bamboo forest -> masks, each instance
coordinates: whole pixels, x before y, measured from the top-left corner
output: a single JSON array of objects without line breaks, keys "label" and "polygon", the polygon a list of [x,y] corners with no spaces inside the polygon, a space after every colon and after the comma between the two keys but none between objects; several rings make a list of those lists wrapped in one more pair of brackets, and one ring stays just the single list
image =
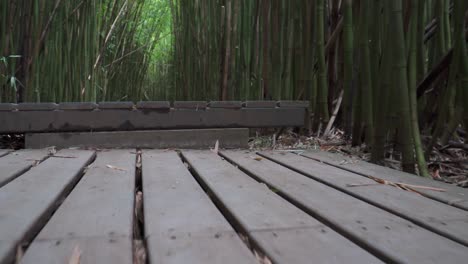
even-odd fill
[{"label": "bamboo forest", "polygon": [[372,162],[379,163],[390,153],[397,153],[404,171],[430,177],[428,166],[434,148],[451,144],[467,150],[468,110],[468,1],[463,0],[88,0],[5,0],[0,2],[0,103],[42,102],[73,102],[191,100],[206,101],[289,100],[308,101],[310,118],[307,128],[299,132],[319,137],[326,136],[332,126],[340,129],[353,146],[365,146]]}]

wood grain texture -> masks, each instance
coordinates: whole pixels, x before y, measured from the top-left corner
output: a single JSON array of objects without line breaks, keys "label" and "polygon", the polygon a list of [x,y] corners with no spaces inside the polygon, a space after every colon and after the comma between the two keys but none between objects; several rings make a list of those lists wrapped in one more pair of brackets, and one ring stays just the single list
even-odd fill
[{"label": "wood grain texture", "polygon": [[18,150],[0,158],[0,188],[20,175],[29,169],[43,160],[48,156],[48,151],[45,149],[40,149],[36,150]]},{"label": "wood grain texture", "polygon": [[445,192],[441,192],[416,188],[417,191],[428,197],[465,210],[468,210],[468,189],[464,189],[455,185],[447,184],[428,179],[411,174],[359,160],[348,157],[342,155],[325,152],[318,152],[309,151],[300,153],[300,155],[338,167],[361,175],[377,177],[388,181],[439,188],[446,190]]},{"label": "wood grain texture", "polygon": [[96,159],[70,194],[41,231],[26,252],[22,263],[66,263],[70,257],[68,253],[73,251],[74,247],[78,247],[82,253],[81,264],[90,263],[132,263],[132,231],[135,181],[135,168],[136,156],[134,150],[112,150],[98,153]]},{"label": "wood grain texture", "polygon": [[181,160],[177,153],[159,150],[149,150],[142,153],[144,211],[145,215],[145,231],[151,263],[162,263],[181,264],[190,259],[190,263],[256,263],[254,256],[242,242],[234,230],[197,183]]},{"label": "wood grain texture", "polygon": [[312,261],[318,263],[332,260],[337,263],[343,262],[350,263],[381,263],[378,259],[305,213],[272,192],[263,184],[257,182],[215,154],[209,151],[183,151],[182,153],[199,178],[231,214],[248,234],[271,259],[275,263],[308,263]]},{"label": "wood grain texture", "polygon": [[0,255],[0,263],[7,263],[12,260],[17,245],[21,243],[29,241],[43,226],[49,217],[59,204],[61,199],[67,194],[79,179],[84,168],[94,157],[94,151],[76,150],[61,150],[55,155],[74,157],[72,158],[61,158],[51,157],[0,189],[0,242],[2,255]]},{"label": "wood grain texture", "polygon": [[316,215],[325,220],[330,224],[343,232],[354,241],[364,244],[368,248],[382,255],[391,262],[398,263],[461,263],[468,258],[468,252],[464,246],[429,231],[390,213],[302,175],[276,163],[257,155],[253,152],[239,151],[223,151],[222,155],[258,179],[277,190],[313,215]]},{"label": "wood grain texture", "polygon": [[12,150],[6,149],[0,149],[0,157],[2,157],[10,153]]},{"label": "wood grain texture", "polygon": [[[374,181],[368,178],[300,156],[291,153],[263,152],[261,154],[318,181],[325,183],[348,194],[358,198],[413,222],[423,227],[460,243],[468,247],[468,212],[427,198],[416,193],[402,190],[388,185],[378,184]],[[349,187],[349,184],[358,185],[354,187]]]},{"label": "wood grain texture", "polygon": [[116,131],[144,130],[155,129],[179,129],[202,128],[224,128],[259,127],[304,126],[305,108],[245,108],[241,109],[213,108],[204,110],[196,109],[170,109],[144,108],[139,110],[132,110],[110,109],[90,111],[27,111],[5,112],[0,115],[0,133],[37,132]]}]

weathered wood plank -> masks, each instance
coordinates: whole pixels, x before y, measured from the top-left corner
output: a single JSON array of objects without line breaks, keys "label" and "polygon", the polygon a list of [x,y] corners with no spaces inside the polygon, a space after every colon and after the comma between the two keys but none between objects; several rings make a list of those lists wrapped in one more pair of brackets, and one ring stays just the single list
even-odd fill
[{"label": "weathered wood plank", "polygon": [[48,156],[48,151],[45,149],[39,149],[37,150],[20,150],[9,154],[0,158],[0,188],[31,168],[31,167],[40,162]]},{"label": "weathered wood plank", "polygon": [[259,157],[254,152],[236,151],[223,151],[222,155],[261,181],[274,188],[312,214],[320,217],[356,241],[377,252],[393,263],[461,263],[468,259],[468,251],[466,247],[429,231],[390,213],[302,175],[267,159]]},{"label": "weathered wood plank", "polygon": [[2,157],[10,153],[12,150],[6,149],[0,149],[0,157]]},{"label": "weathered wood plank", "polygon": [[174,104],[174,108],[181,109],[189,109],[204,110],[207,108],[207,104],[209,104],[205,101],[175,101]]},{"label": "weathered wood plank", "polygon": [[78,247],[82,253],[81,263],[132,263],[132,236],[135,178],[135,168],[136,156],[134,150],[112,150],[98,153],[96,159],[83,177],[38,235],[25,253],[22,263],[67,263],[74,248]]},{"label": "weathered wood plank", "polygon": [[95,131],[169,129],[212,128],[262,127],[300,126],[304,125],[305,108],[248,108],[238,109],[212,108],[204,110],[196,109],[167,109],[163,111],[160,109],[144,108],[140,110],[111,109],[88,111],[27,111],[5,112],[0,115],[0,133],[33,132],[59,132]]},{"label": "weathered wood plank", "polygon": [[153,263],[169,263],[174,264],[187,263],[187,259],[192,263],[256,263],[254,256],[242,242],[233,229],[204,192],[182,162],[176,152],[167,152],[159,150],[142,151],[142,174],[145,222],[145,232],[150,260]]},{"label": "weathered wood plank", "polygon": [[[263,152],[261,154],[279,163],[321,182],[325,183],[353,196],[398,215],[419,225],[462,244],[468,247],[468,212],[427,198],[416,193],[402,190],[388,185],[378,184],[374,181],[368,178],[300,156],[291,153]],[[352,183],[353,187],[349,186]]]},{"label": "weathered wood plank", "polygon": [[56,208],[58,205],[59,199],[63,198],[79,179],[84,168],[94,157],[94,151],[76,150],[60,150],[56,155],[66,156],[71,158],[63,158],[51,157],[14,180],[0,189],[0,217],[1,221],[0,230],[0,250],[3,254],[0,257],[0,263],[9,263],[14,257],[16,246],[22,242],[30,240],[42,227],[44,223]]},{"label": "weathered wood plank", "polygon": [[191,148],[206,149],[214,146],[218,139],[221,148],[243,148],[248,147],[249,130],[246,128],[227,128],[225,129],[202,129],[166,130],[132,131],[91,132],[72,132],[50,133],[38,133],[26,134],[25,139],[26,147],[31,148],[41,148],[51,146],[55,146],[59,148],[78,147],[117,148]]},{"label": "weathered wood plank", "polygon": [[332,262],[361,263],[379,263],[378,259],[305,213],[275,194],[263,185],[257,182],[215,154],[209,151],[182,151],[183,155],[197,174],[199,178],[248,234],[250,238],[256,242],[275,263],[308,263],[312,261],[318,263]]},{"label": "weathered wood plank", "polygon": [[442,183],[424,178],[411,174],[385,167],[376,165],[371,163],[337,154],[326,152],[318,152],[306,151],[299,154],[352,172],[366,176],[372,176],[394,182],[398,182],[415,185],[419,185],[445,189],[447,192],[441,192],[417,188],[415,190],[428,197],[465,210],[468,210],[468,189],[464,189],[457,186]]}]

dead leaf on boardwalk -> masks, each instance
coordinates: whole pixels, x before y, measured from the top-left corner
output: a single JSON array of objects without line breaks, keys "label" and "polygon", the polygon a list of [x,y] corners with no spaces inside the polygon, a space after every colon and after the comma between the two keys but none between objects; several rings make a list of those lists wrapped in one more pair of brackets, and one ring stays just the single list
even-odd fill
[{"label": "dead leaf on boardwalk", "polygon": [[55,155],[57,151],[56,152],[56,147],[54,146],[50,146],[52,147],[47,148],[48,154],[51,155]]},{"label": "dead leaf on boardwalk", "polygon": [[136,168],[140,169],[142,166],[142,158],[141,154],[139,154],[137,155]]},{"label": "dead leaf on boardwalk", "polygon": [[371,176],[367,176],[378,183],[392,186],[403,190],[410,191],[420,194],[422,194],[416,189],[433,190],[431,191],[445,192],[446,190],[444,189],[427,186],[415,185],[398,182],[393,182]]},{"label": "dead leaf on boardwalk", "polygon": [[68,264],[80,264],[81,254],[82,253],[78,245],[74,247],[72,254],[69,260]]},{"label": "dead leaf on boardwalk", "polygon": [[19,245],[17,246],[16,255],[16,259],[15,263],[20,263],[23,256],[24,256],[24,252],[23,245]]},{"label": "dead leaf on boardwalk", "polygon": [[33,161],[32,167],[34,167],[38,165],[42,160],[38,159],[25,159],[28,161]]},{"label": "dead leaf on boardwalk", "polygon": [[106,165],[106,167],[112,169],[122,171],[127,171],[125,169],[121,168],[111,165]]},{"label": "dead leaf on boardwalk", "polygon": [[147,259],[146,249],[142,240],[134,240],[133,246],[134,250],[134,262],[132,263],[138,264],[142,264],[147,263],[146,259]]},{"label": "dead leaf on boardwalk", "polygon": [[251,156],[251,158],[257,161],[260,161],[264,158],[257,156],[253,157],[255,156]]},{"label": "dead leaf on boardwalk", "polygon": [[255,250],[253,250],[254,254],[258,261],[262,264],[272,264],[271,260],[266,256],[264,254],[260,253]]},{"label": "dead leaf on boardwalk", "polygon": [[219,148],[219,141],[217,140],[215,144],[215,145],[214,149],[212,149],[210,150],[216,154],[218,154]]},{"label": "dead leaf on boardwalk", "polygon": [[141,191],[138,191],[135,196],[135,215],[137,220],[142,223],[143,221],[143,195]]}]

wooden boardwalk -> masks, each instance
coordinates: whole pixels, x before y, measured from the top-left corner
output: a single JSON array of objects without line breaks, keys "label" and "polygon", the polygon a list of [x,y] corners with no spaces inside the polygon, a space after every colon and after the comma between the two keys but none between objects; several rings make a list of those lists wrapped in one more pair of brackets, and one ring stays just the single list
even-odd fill
[{"label": "wooden boardwalk", "polygon": [[[213,152],[209,150],[106,150],[98,151],[67,149],[51,154],[46,150],[0,151],[0,263],[67,263],[74,258],[79,258],[79,263],[135,263],[135,241],[142,239],[149,263],[179,264],[194,263],[259,263],[468,263],[468,190],[402,173],[394,170],[333,154],[320,152],[300,152],[268,151],[256,153],[242,150]],[[377,183],[378,179],[385,180],[386,184]]]}]

